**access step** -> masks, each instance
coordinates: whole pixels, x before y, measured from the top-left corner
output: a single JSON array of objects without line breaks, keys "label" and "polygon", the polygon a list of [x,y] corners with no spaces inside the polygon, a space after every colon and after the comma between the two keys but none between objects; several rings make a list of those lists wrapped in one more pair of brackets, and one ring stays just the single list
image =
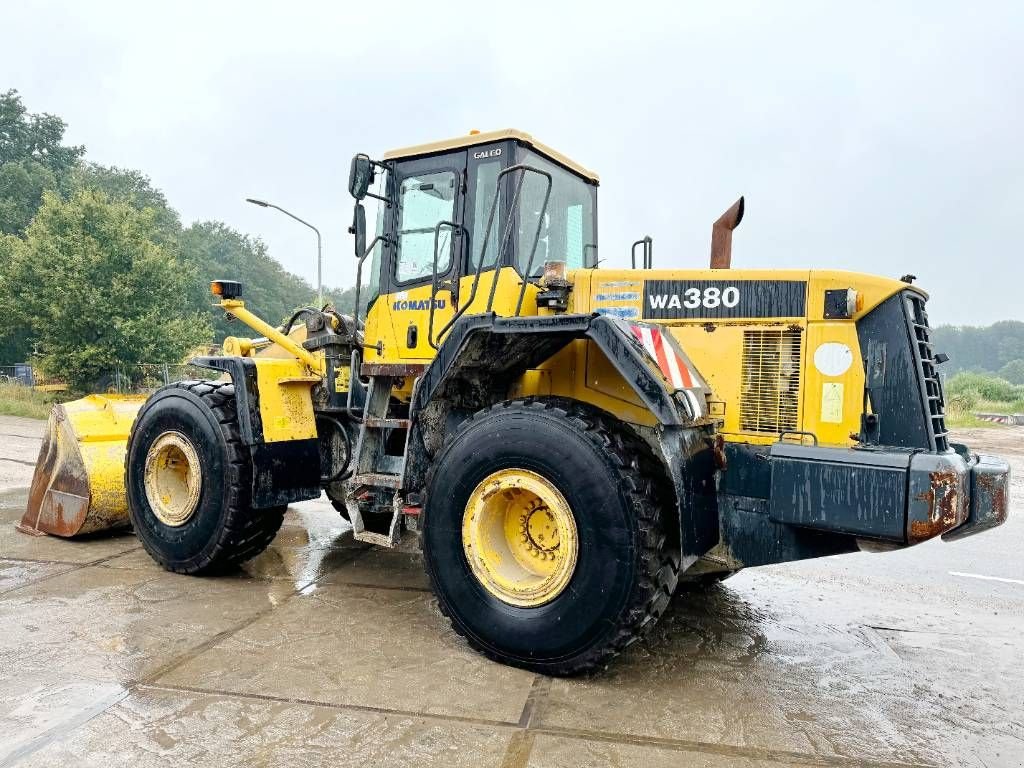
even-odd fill
[{"label": "access step", "polygon": [[411,425],[411,419],[391,418],[368,416],[364,418],[364,423],[367,428],[386,429],[408,429]]},{"label": "access step", "polygon": [[363,363],[360,370],[360,375],[364,376],[377,377],[414,378],[422,375],[426,368],[426,364],[412,363]]},{"label": "access step", "polygon": [[400,489],[402,482],[402,476],[397,474],[383,473],[363,473],[352,476],[350,484],[355,487],[360,486],[381,487],[393,489]]}]

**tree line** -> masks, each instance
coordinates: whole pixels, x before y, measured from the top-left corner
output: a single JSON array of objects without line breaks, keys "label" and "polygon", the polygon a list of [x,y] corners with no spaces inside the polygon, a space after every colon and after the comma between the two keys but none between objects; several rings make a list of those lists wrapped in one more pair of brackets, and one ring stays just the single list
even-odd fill
[{"label": "tree line", "polygon": [[[29,361],[50,376],[66,380],[74,390],[86,391],[116,368],[146,363],[179,363],[200,348],[242,331],[210,307],[209,280],[237,276],[245,283],[247,302],[271,322],[283,322],[296,308],[316,300],[311,284],[286,270],[270,256],[264,243],[217,221],[201,221],[184,226],[177,212],[143,172],[88,162],[84,147],[64,144],[65,122],[57,115],[29,113],[16,90],[0,93],[0,318],[0,366]],[[330,291],[344,311],[352,300],[351,291]]]},{"label": "tree line", "polygon": [[986,327],[962,326],[939,326],[933,329],[932,339],[935,350],[947,354],[951,359],[941,367],[946,377],[961,372],[990,374],[1014,385],[1024,385],[1024,321],[1000,321]]}]

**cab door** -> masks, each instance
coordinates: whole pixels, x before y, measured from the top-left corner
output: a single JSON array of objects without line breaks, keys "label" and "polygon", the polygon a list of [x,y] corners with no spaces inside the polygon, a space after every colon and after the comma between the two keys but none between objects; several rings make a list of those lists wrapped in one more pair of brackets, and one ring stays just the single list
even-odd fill
[{"label": "cab door", "polygon": [[[384,356],[423,360],[432,359],[434,352],[428,340],[430,311],[433,302],[435,328],[442,328],[454,314],[451,287],[458,278],[464,265],[463,250],[465,241],[463,225],[464,194],[467,152],[461,151],[438,156],[397,162],[394,171],[394,187],[397,203],[391,211],[396,247],[391,250],[390,264],[386,265],[386,309],[390,314],[396,350],[386,350]],[[435,251],[439,292],[433,296]]]}]

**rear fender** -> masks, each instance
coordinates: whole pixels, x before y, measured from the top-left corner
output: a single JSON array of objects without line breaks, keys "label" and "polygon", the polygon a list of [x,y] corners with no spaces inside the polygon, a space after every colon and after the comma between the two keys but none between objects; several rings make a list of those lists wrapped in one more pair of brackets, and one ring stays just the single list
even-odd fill
[{"label": "rear fender", "polygon": [[267,508],[320,497],[320,452],[310,389],[320,378],[306,375],[304,366],[292,359],[227,357],[200,357],[193,360],[192,365],[226,372],[233,380],[241,441],[249,448],[253,479],[252,502],[254,508]]},{"label": "rear fender", "polygon": [[[660,334],[659,345],[652,355],[644,340],[657,327],[631,323],[605,315],[571,315],[500,317],[492,313],[464,317],[452,328],[429,367],[417,382],[410,410],[413,425],[403,487],[414,491],[423,487],[434,447],[442,442],[450,411],[474,411],[505,399],[509,383],[544,362],[575,339],[594,341],[656,419],[659,427],[643,435],[659,452],[676,492],[684,568],[718,542],[718,521],[715,500],[714,421],[708,417],[706,406],[706,384],[669,334]],[[678,365],[688,366],[682,382]],[[668,367],[664,355],[676,355]]]}]

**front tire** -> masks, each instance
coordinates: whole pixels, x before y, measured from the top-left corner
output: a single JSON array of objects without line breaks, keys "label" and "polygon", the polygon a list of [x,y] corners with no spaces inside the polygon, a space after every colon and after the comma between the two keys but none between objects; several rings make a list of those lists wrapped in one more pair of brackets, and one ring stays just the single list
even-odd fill
[{"label": "front tire", "polygon": [[435,459],[428,480],[422,539],[426,568],[441,609],[470,645],[494,660],[546,674],[568,675],[601,666],[648,631],[664,611],[676,586],[680,556],[663,509],[672,501],[651,450],[629,428],[591,407],[560,400],[504,402],[480,412],[463,424]]},{"label": "front tire", "polygon": [[286,506],[255,510],[251,506],[252,473],[249,456],[240,438],[233,383],[188,381],[165,386],[151,396],[138,414],[129,439],[126,462],[126,484],[131,522],[140,541],[152,558],[167,570],[192,575],[224,572],[262,552],[274,538],[282,523]]}]

